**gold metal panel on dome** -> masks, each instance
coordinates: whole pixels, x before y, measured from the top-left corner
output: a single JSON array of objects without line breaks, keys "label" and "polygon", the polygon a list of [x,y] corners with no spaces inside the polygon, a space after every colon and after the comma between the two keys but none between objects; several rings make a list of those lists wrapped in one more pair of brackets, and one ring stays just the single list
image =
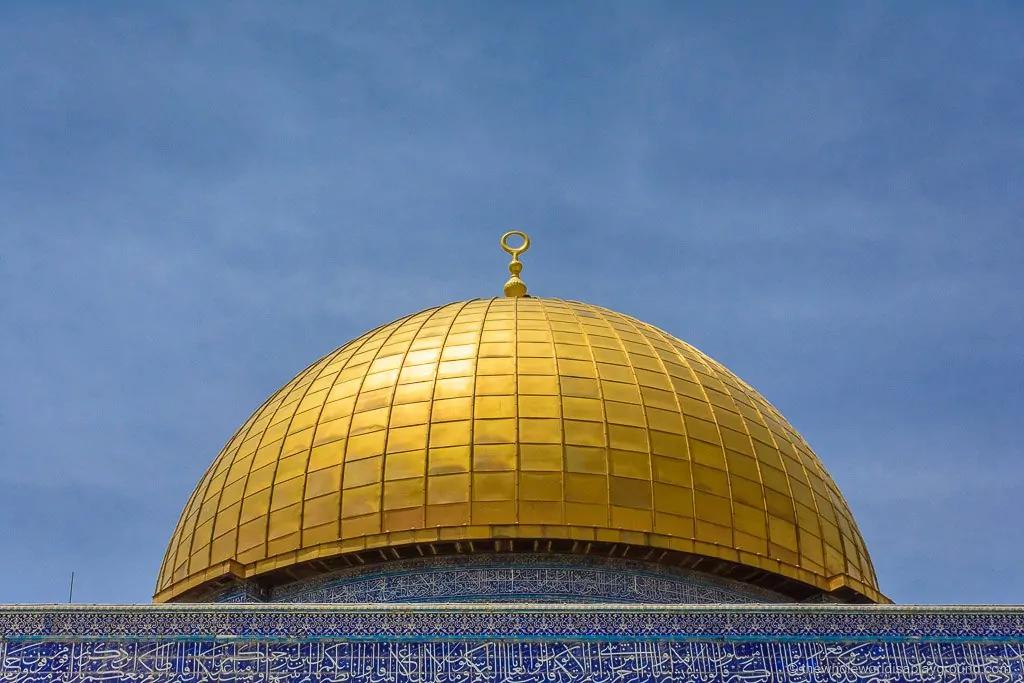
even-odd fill
[{"label": "gold metal panel on dome", "polygon": [[183,511],[159,574],[155,599],[167,602],[227,570],[250,577],[313,559],[401,543],[458,539],[541,538],[615,542],[696,553],[762,569],[829,590],[847,586],[872,600],[883,599],[864,543],[842,494],[804,440],[764,398],[717,362],[682,341],[628,316],[579,302],[516,296],[455,303],[423,311],[376,329],[325,356],[290,381],[251,416],[215,459]]}]

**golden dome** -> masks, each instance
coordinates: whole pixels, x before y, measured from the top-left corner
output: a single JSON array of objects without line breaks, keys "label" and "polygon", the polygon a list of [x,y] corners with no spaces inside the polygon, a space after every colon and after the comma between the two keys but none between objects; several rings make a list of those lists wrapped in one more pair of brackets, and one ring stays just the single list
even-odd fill
[{"label": "golden dome", "polygon": [[720,364],[684,342],[631,317],[580,302],[522,297],[474,300],[428,309],[371,331],[318,360],[269,398],[243,425],[215,459],[190,498],[170,542],[158,578],[155,601],[197,599],[224,578],[297,577],[297,570],[356,556],[402,557],[401,551],[452,543],[466,553],[483,546],[607,548],[610,554],[639,549],[655,562],[688,557],[692,566],[822,591],[847,601],[883,601],[866,547],[842,494],[805,441],[765,399]]}]

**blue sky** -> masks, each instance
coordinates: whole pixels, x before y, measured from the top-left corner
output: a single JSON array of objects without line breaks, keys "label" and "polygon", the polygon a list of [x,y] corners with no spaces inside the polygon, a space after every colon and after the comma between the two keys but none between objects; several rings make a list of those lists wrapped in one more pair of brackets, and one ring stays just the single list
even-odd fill
[{"label": "blue sky", "polygon": [[584,300],[644,319],[700,347],[764,393],[806,437],[844,490],[865,536],[885,592],[901,603],[1023,603],[1024,287],[1024,9],[1018,3],[386,3],[69,3],[0,2],[0,497],[0,602],[63,602],[74,570],[77,602],[148,602],[166,541],[194,484],[230,434],[266,396],[308,363],[373,326],[446,301],[501,294],[507,257],[496,245],[502,231],[524,228],[534,238],[523,275],[534,294]]}]

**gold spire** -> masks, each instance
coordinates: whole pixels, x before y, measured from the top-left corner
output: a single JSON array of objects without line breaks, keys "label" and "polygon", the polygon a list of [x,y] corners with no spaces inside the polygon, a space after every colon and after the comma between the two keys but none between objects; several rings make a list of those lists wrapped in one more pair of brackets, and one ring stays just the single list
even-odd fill
[{"label": "gold spire", "polygon": [[[506,297],[513,298],[527,296],[527,286],[519,277],[523,267],[518,255],[528,250],[530,243],[530,237],[521,231],[509,231],[501,237],[501,248],[512,256],[512,260],[508,265],[511,276],[504,286],[504,293]],[[523,239],[522,245],[518,247],[512,247],[508,241],[511,236],[517,236]]]}]

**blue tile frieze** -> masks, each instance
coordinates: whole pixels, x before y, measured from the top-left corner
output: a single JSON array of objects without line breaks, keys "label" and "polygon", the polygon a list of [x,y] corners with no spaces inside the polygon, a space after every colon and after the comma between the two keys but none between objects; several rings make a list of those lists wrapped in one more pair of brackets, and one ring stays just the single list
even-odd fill
[{"label": "blue tile frieze", "polygon": [[330,638],[411,641],[429,639],[533,640],[592,638],[609,640],[624,639],[824,639],[892,638],[994,640],[1024,638],[1024,607],[909,607],[878,605],[629,605],[607,604],[573,605],[481,603],[292,605],[288,604],[190,604],[106,606],[0,606],[0,639],[63,638],[119,639],[236,638],[307,640]]},{"label": "blue tile frieze", "polygon": [[507,553],[498,555],[446,556],[395,561],[382,565],[353,568],[274,588],[267,594],[261,594],[245,583],[212,598],[216,602],[249,602],[360,603],[468,601],[505,602],[608,602],[684,604],[778,602],[789,601],[786,597],[768,590],[695,571],[621,559],[529,553]]},{"label": "blue tile frieze", "polygon": [[0,642],[0,681],[60,681],[91,683],[114,680],[142,683],[274,682],[371,683],[478,683],[665,683],[681,681],[720,681],[728,683],[766,683],[770,681],[837,681],[885,683],[900,681],[1024,681],[1024,649],[1020,643],[973,643],[899,642],[864,643],[655,641],[490,641],[368,642],[64,641]]},{"label": "blue tile frieze", "polygon": [[438,604],[237,605],[223,604],[101,606],[0,606],[0,681],[187,683],[194,681],[396,683],[584,683],[658,683],[683,680],[746,683],[777,681],[874,681],[1024,681],[1024,607],[918,607],[827,605],[589,605],[442,603]]}]

